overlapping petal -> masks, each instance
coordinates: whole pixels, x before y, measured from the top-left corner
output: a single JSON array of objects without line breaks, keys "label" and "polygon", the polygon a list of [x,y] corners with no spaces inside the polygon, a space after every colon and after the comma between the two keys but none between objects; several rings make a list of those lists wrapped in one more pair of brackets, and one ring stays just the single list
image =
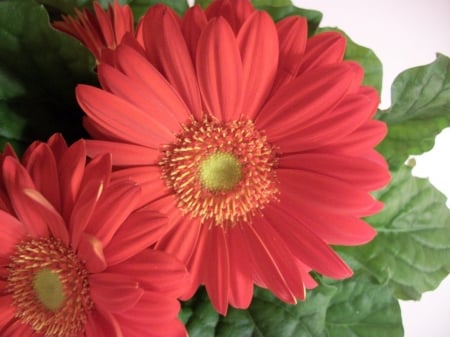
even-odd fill
[{"label": "overlapping petal", "polygon": [[[241,114],[243,94],[242,93],[242,78],[243,72],[241,59],[236,38],[228,23],[223,18],[219,17],[209,22],[203,31],[198,43],[198,51],[196,57],[196,65],[198,82],[208,113],[224,121],[230,121],[239,118]],[[232,68],[234,71],[227,71]]]},{"label": "overlapping petal", "polygon": [[[143,20],[143,38],[146,49],[152,51],[155,59],[155,64],[159,66],[162,73],[178,92],[196,118],[201,119],[202,115],[201,97],[196,79],[193,61],[191,57],[180,26],[180,20],[172,9],[165,6],[155,6],[151,8],[147,14],[151,16],[151,20]],[[156,25],[158,28],[158,34],[153,30]]]}]

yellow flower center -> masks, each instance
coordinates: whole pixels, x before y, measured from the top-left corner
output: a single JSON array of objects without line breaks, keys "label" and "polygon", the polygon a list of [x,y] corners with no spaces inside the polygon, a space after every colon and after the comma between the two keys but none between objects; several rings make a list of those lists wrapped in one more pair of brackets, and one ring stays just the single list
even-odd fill
[{"label": "yellow flower center", "polygon": [[201,182],[204,187],[210,191],[224,191],[231,190],[240,180],[242,176],[242,169],[241,165],[237,159],[233,154],[228,153],[216,152],[205,159],[200,165],[199,173]]},{"label": "yellow flower center", "polygon": [[59,277],[58,273],[48,269],[42,269],[36,273],[33,282],[33,287],[35,291],[37,297],[44,307],[52,311],[55,311],[61,307],[64,301],[65,297],[63,290],[63,286]]},{"label": "yellow flower center", "polygon": [[8,264],[7,291],[11,294],[16,310],[16,316],[23,324],[27,324],[37,333],[47,337],[77,337],[84,331],[88,316],[93,306],[89,293],[88,272],[74,251],[59,240],[51,237],[38,239],[26,239],[17,244]]},{"label": "yellow flower center", "polygon": [[209,226],[216,226],[229,227],[243,222],[247,222],[270,202],[276,200],[278,196],[278,183],[275,169],[277,162],[275,151],[261,131],[256,130],[252,121],[241,120],[224,123],[206,118],[203,122],[195,121],[185,126],[183,132],[178,135],[175,143],[166,145],[160,165],[164,181],[177,197],[179,209],[194,218],[198,217],[201,221]]}]

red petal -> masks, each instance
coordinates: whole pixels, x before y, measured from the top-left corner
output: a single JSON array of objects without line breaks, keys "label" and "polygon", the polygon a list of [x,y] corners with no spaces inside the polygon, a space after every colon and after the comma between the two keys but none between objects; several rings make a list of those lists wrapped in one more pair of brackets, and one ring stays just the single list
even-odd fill
[{"label": "red petal", "polygon": [[89,281],[91,297],[95,304],[104,311],[118,313],[128,311],[135,307],[144,294],[144,290],[139,287],[138,282],[134,281],[130,276],[105,272],[103,273],[91,274],[89,277]]},{"label": "red petal", "polygon": [[282,152],[294,152],[305,151],[326,145],[340,140],[357,129],[369,119],[378,106],[378,96],[375,90],[369,92],[365,91],[361,94],[353,94],[345,96],[334,109],[307,121],[302,124],[298,124],[295,129],[288,130],[277,139],[277,144],[280,148]]},{"label": "red petal", "polygon": [[97,140],[86,140],[87,148],[87,152],[88,156],[93,157],[100,154],[111,153],[114,166],[124,166],[147,165],[151,165],[156,163],[160,160],[161,152],[157,150],[150,148],[132,144],[114,142]]},{"label": "red petal", "polygon": [[48,145],[44,143],[42,143],[34,149],[28,158],[26,165],[26,167],[36,187],[49,202],[53,205],[56,210],[61,211],[60,189],[58,177],[57,164],[52,151]]},{"label": "red petal", "polygon": [[149,127],[164,130],[164,133],[176,134],[180,132],[181,127],[179,123],[169,118],[172,112],[168,113],[167,111],[173,103],[167,106],[164,101],[157,96],[162,90],[155,93],[149,92],[149,88],[141,81],[135,81],[126,75],[109,65],[103,64],[98,67],[99,78],[104,88],[133,105],[142,111],[145,118],[149,120]]},{"label": "red petal", "polygon": [[168,229],[167,218],[156,212],[150,211],[141,211],[132,213],[119,228],[114,235],[110,243],[105,248],[104,252],[109,265],[113,265],[121,262],[137,254],[157,241]]},{"label": "red petal", "polygon": [[185,262],[189,260],[192,255],[199,236],[200,228],[200,223],[197,221],[193,221],[190,217],[184,216],[180,216],[180,220],[172,226],[172,227],[161,239],[156,245],[156,249],[165,251],[177,257],[181,261]]},{"label": "red petal", "polygon": [[200,89],[206,106],[210,114],[217,117],[223,121],[227,121],[238,119],[241,114],[242,104],[242,64],[236,39],[230,27],[224,19],[220,17],[209,22],[202,33],[198,45],[198,49],[196,63],[196,68]]},{"label": "red petal", "polygon": [[108,244],[113,236],[130,214],[132,212],[136,209],[136,205],[139,201],[140,191],[139,187],[132,182],[125,180],[112,182],[105,190],[100,198],[85,231],[90,233],[97,237],[102,243],[105,248]]},{"label": "red petal", "polygon": [[103,250],[103,246],[100,240],[90,234],[82,233],[80,237],[79,243],[77,248],[77,252],[80,259],[86,263],[87,270],[91,273],[98,273],[106,269],[107,265],[104,255]]},{"label": "red petal", "polygon": [[103,312],[96,307],[91,313],[88,318],[86,325],[85,330],[86,337],[124,337],[121,327],[117,320],[111,313],[107,312]]},{"label": "red petal", "polygon": [[112,15],[114,28],[115,38],[116,43],[119,43],[124,35],[129,32],[134,32],[134,18],[131,9],[128,5],[121,5],[116,0],[111,7],[110,12]]},{"label": "red petal", "polygon": [[25,226],[21,223],[13,216],[1,210],[0,211],[0,221],[1,225],[0,238],[0,242],[3,242],[0,246],[0,256],[9,256],[14,249],[16,244],[20,241],[28,234],[25,229]]},{"label": "red petal", "polygon": [[53,153],[55,158],[61,158],[66,151],[67,151],[68,147],[66,142],[61,133],[55,133],[48,139],[47,143],[51,149]]},{"label": "red petal", "polygon": [[[172,193],[167,187],[161,177],[161,171],[159,166],[143,166],[141,167],[135,167],[118,170],[113,173],[113,180],[126,179],[132,180],[138,184],[141,190],[139,198],[135,200],[137,209],[149,203],[160,199]],[[172,196],[170,201],[176,208],[176,202]],[[165,212],[164,214],[169,214]]]},{"label": "red petal", "polygon": [[270,99],[256,118],[256,126],[266,131],[269,141],[273,142],[281,138],[284,133],[295,130],[308,121],[319,117],[334,108],[344,96],[347,92],[354,78],[354,73],[351,67],[344,63],[338,65],[323,67],[304,74],[298,77],[280,90]]},{"label": "red petal", "polygon": [[13,303],[12,297],[9,295],[1,295],[0,298],[0,327],[3,327],[7,325],[14,317],[16,313],[15,307]]},{"label": "red petal", "polygon": [[279,169],[277,171],[280,184],[280,198],[283,200],[285,193],[287,197],[297,199],[297,204],[303,207],[309,207],[322,212],[329,212],[339,214],[344,214],[358,216],[364,216],[367,211],[377,203],[375,199],[366,191],[356,188],[353,184],[344,182],[333,177],[313,172],[290,169]]},{"label": "red petal", "polygon": [[13,324],[11,324],[2,330],[1,329],[2,337],[36,337],[36,332],[27,324],[22,323],[21,320],[15,320],[11,322]]},{"label": "red petal", "polygon": [[138,281],[141,287],[145,289],[168,297],[177,298],[182,295],[189,281],[189,276],[184,265],[179,260],[163,251],[147,249],[138,254],[121,263],[109,267],[109,271],[120,274],[129,275]]},{"label": "red petal", "polygon": [[[246,20],[239,32],[237,38],[242,60],[242,67],[243,71],[242,76],[244,97],[243,108],[243,113],[247,118],[251,119],[255,116],[266,99],[268,94],[272,87],[278,63],[278,37],[276,29],[272,19],[267,13],[258,11]],[[229,71],[233,71],[232,67]]]},{"label": "red petal", "polygon": [[343,60],[346,44],[345,38],[342,34],[335,32],[324,32],[316,35],[307,40],[306,48],[299,71],[299,74],[304,73],[323,66],[340,62]]},{"label": "red petal", "polygon": [[205,27],[207,23],[207,20],[204,12],[199,5],[195,5],[189,8],[185,13],[181,25],[181,29],[184,36],[185,41],[190,53],[192,61],[195,62],[198,42],[200,36],[202,31]]},{"label": "red petal", "polygon": [[343,138],[337,140],[334,144],[330,144],[321,148],[321,151],[332,152],[353,155],[362,155],[373,149],[386,136],[387,130],[386,124],[384,122],[377,120],[369,120],[356,130]]},{"label": "red petal", "polygon": [[279,47],[280,51],[278,68],[273,90],[273,92],[296,77],[301,63],[301,58],[303,55],[305,50],[307,38],[307,21],[305,18],[297,16],[288,16],[288,17],[277,22],[277,27],[279,39]]},{"label": "red petal", "polygon": [[294,304],[296,303],[296,299],[285,279],[285,278],[269,248],[261,237],[250,224],[243,225],[243,231],[249,251],[251,256],[253,269],[256,283],[261,286],[266,287],[271,290],[274,294],[282,300],[288,303]]},{"label": "red petal", "polygon": [[106,139],[110,141],[121,142],[125,141],[124,140],[115,136],[111,135],[108,130],[104,128],[100,125],[87,116],[83,116],[83,121],[82,119],[83,126],[84,128],[93,139]]},{"label": "red petal", "polygon": [[77,197],[85,168],[86,160],[86,152],[84,139],[76,142],[67,149],[62,157],[59,157],[58,167],[59,165],[59,177],[62,195],[61,194],[62,204],[62,214],[64,219],[69,219],[72,212],[74,202]]},{"label": "red petal", "polygon": [[312,221],[305,220],[305,225],[309,226],[310,230],[314,232],[328,243],[335,245],[359,245],[367,243],[375,237],[377,233],[375,229],[365,222],[358,218],[354,217],[333,215],[321,214],[316,214],[311,217]]},{"label": "red petal", "polygon": [[[285,224],[274,224],[263,217],[257,217],[250,226],[255,235],[259,237],[267,252],[273,260],[273,262],[277,267],[289,290],[296,298],[304,299],[306,295],[302,274],[305,274],[305,271],[298,268],[300,265],[295,262],[296,258],[295,257],[286,246],[282,237],[277,232],[274,227]],[[260,277],[264,277],[263,281],[265,281],[268,275],[266,274],[260,274]],[[289,296],[289,301],[291,300]]]},{"label": "red petal", "polygon": [[27,189],[35,189],[34,185],[25,168],[14,158],[9,156],[4,159],[3,166],[3,176],[6,189],[8,192],[11,203],[18,218],[26,227],[26,233],[35,238],[37,238],[48,235],[48,229],[47,225],[43,219],[37,215],[34,208],[30,208],[30,199],[25,195],[24,190]]},{"label": "red petal", "polygon": [[147,90],[147,94],[161,113],[158,118],[173,130],[176,125],[183,124],[192,117],[191,113],[186,105],[178,93],[167,81],[157,69],[140,53],[129,46],[123,45],[117,49],[119,65],[122,72],[135,82],[142,83]]},{"label": "red petal", "polygon": [[353,215],[344,215],[326,212],[308,207],[300,207],[296,199],[287,197],[284,197],[281,203],[276,206],[297,220],[304,226],[328,244],[341,245],[358,245],[366,243],[373,239],[376,234],[374,229],[358,217]]},{"label": "red petal", "polygon": [[99,3],[95,2],[93,7],[94,9],[96,20],[92,20],[92,23],[98,23],[99,28],[98,32],[101,36],[105,42],[105,47],[109,47],[115,45],[114,28],[112,22],[110,18],[109,13],[104,10]]},{"label": "red petal", "polygon": [[[159,337],[188,337],[185,326],[182,322],[177,319],[173,319],[170,321],[155,322],[137,323],[133,320],[128,320],[124,318],[120,317],[119,319],[122,325],[127,337],[140,337],[144,336]],[[131,318],[128,315],[127,318]],[[151,333],[149,336],[149,330]]]},{"label": "red petal", "polygon": [[177,317],[180,307],[179,302],[173,298],[167,297],[156,292],[146,292],[141,298],[137,305],[125,312],[121,312],[118,316],[122,319],[135,324],[124,324],[126,325],[135,327],[147,323],[155,323],[167,321],[171,321]]},{"label": "red petal", "polygon": [[76,95],[79,104],[85,112],[94,122],[99,124],[106,130],[114,136],[129,142],[155,148],[162,144],[166,144],[172,142],[173,134],[165,127],[161,128],[159,124],[145,112],[126,100],[98,88],[85,85],[78,85],[76,89]]},{"label": "red petal", "polygon": [[209,253],[207,250],[208,232],[209,230],[207,226],[203,224],[202,225],[199,220],[194,222],[193,221],[193,225],[200,226],[200,230],[197,242],[192,255],[188,261],[186,261],[186,265],[191,276],[191,281],[187,290],[185,294],[181,298],[182,300],[186,300],[192,297],[200,285],[204,282],[206,276],[207,270],[206,263],[206,257]]},{"label": "red petal", "polygon": [[[191,57],[179,25],[179,18],[171,8],[166,6],[155,6],[157,7],[153,10],[157,12],[151,18],[150,26],[147,26],[147,17],[144,17],[143,25],[144,33],[144,43],[147,49],[153,49],[153,53],[156,58],[156,63],[161,67],[161,71],[172,85],[178,92],[196,119],[201,120],[202,116],[202,110],[200,94]],[[157,28],[155,25],[156,19]]]},{"label": "red petal", "polygon": [[24,192],[29,199],[28,207],[30,214],[34,214],[34,218],[37,223],[37,219],[41,219],[47,226],[53,236],[61,240],[65,245],[69,245],[69,235],[66,224],[64,220],[60,214],[46,198],[36,190],[32,189],[25,189]]},{"label": "red petal", "polygon": [[207,270],[204,281],[206,289],[212,304],[218,313],[226,315],[228,307],[228,302],[229,280],[230,276],[228,248],[223,228],[219,226],[214,226],[208,230],[208,236],[206,246],[206,250],[207,254],[204,255],[203,260],[204,265],[203,268]]},{"label": "red petal", "polygon": [[281,156],[279,159],[279,168],[297,169],[316,173],[322,175],[327,175],[333,177],[363,190],[368,191],[374,190],[384,186],[390,181],[390,176],[386,167],[379,165],[373,161],[361,158],[324,153],[300,153]]},{"label": "red petal", "polygon": [[69,223],[69,227],[71,231],[71,243],[72,247],[77,247],[80,236],[85,229],[103,191],[109,183],[111,172],[111,157],[108,153],[104,155],[99,156],[90,161],[86,167],[79,193],[74,205],[73,211],[70,217]]},{"label": "red petal", "polygon": [[229,302],[233,307],[241,309],[247,309],[252,299],[253,293],[253,280],[252,278],[253,270],[247,245],[240,225],[237,225],[227,231],[226,234],[229,256],[230,271]]},{"label": "red petal", "polygon": [[339,279],[348,277],[352,275],[352,271],[326,243],[314,234],[300,222],[287,213],[283,212],[275,206],[268,206],[263,213],[272,226],[280,235],[284,242],[292,253],[295,256],[306,265],[324,275],[330,277]]},{"label": "red petal", "polygon": [[135,307],[126,312],[122,312],[116,315],[118,320],[124,328],[124,333],[128,336],[142,336],[181,337],[187,337],[185,328],[177,318],[179,312],[180,306],[179,302],[171,298],[168,298],[157,293],[147,292],[142,297]]},{"label": "red petal", "polygon": [[255,11],[250,1],[246,0],[220,0],[212,2],[206,9],[205,13],[208,19],[211,19],[215,17],[222,17],[226,19],[233,30],[237,34],[241,26],[248,17],[250,15]]}]

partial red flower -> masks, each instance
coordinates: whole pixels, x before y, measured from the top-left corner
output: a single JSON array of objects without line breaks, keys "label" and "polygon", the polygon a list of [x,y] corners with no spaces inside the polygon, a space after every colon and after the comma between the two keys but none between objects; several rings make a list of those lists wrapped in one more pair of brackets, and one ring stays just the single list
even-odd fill
[{"label": "partial red flower", "polygon": [[177,317],[180,307],[177,297],[182,294],[186,279],[186,268],[176,259],[163,252],[146,248],[156,241],[165,229],[167,219],[150,209],[139,211],[136,206],[141,190],[135,183],[125,180],[110,181],[111,169],[110,155],[100,155],[86,164],[85,141],[79,141],[68,147],[61,136],[55,135],[46,143],[34,143],[25,154],[22,164],[10,150],[1,155],[0,207],[1,239],[0,256],[0,335],[6,337],[58,337],[103,337],[186,336],[185,328]]},{"label": "partial red flower", "polygon": [[85,85],[78,86],[76,92],[79,103],[87,115],[85,126],[96,140],[87,141],[89,156],[110,151],[117,171],[112,174],[112,180],[127,177],[139,183],[143,190],[141,203],[156,206],[169,217],[172,228],[157,244],[156,248],[173,253],[186,263],[192,275],[191,287],[182,298],[190,298],[200,285],[204,285],[215,308],[224,315],[229,305],[245,309],[251,301],[254,284],[267,288],[284,301],[293,303],[305,297],[305,289],[317,285],[309,273],[312,269],[333,279],[350,277],[353,273],[329,245],[355,245],[369,242],[376,231],[359,218],[378,212],[382,206],[369,192],[387,185],[389,174],[385,161],[374,149],[386,133],[385,124],[373,119],[379,100],[375,89],[361,85],[364,70],[356,63],[343,61],[345,38],[336,32],[322,33],[308,39],[306,19],[296,16],[288,17],[275,24],[266,12],[254,10],[249,1],[235,0],[215,1],[205,12],[199,6],[191,7],[181,20],[172,9],[161,5],[151,7],[142,22],[143,49],[129,36],[98,69],[102,89]]},{"label": "partial red flower", "polygon": [[104,49],[114,49],[120,42],[125,34],[134,32],[134,18],[131,9],[128,5],[121,5],[115,0],[113,4],[110,4],[108,8],[104,10],[99,3],[95,2],[93,4],[94,13],[88,9],[80,10],[76,9],[76,17],[67,16],[63,16],[63,20],[54,22],[53,25],[55,28],[72,36],[79,40],[93,53],[97,60],[100,60]]}]

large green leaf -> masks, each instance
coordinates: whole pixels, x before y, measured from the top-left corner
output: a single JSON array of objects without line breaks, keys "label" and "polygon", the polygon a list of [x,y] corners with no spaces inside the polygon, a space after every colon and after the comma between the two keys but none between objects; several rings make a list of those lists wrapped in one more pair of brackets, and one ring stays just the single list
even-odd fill
[{"label": "large green leaf", "polygon": [[360,45],[356,43],[346,34],[341,30],[337,28],[320,28],[318,32],[327,31],[336,31],[342,34],[346,37],[347,43],[346,49],[344,57],[346,60],[350,60],[358,62],[364,69],[364,79],[363,84],[374,87],[381,94],[382,85],[383,69],[381,62],[374,52],[370,49],[366,47]]},{"label": "large green leaf", "polygon": [[391,184],[383,190],[376,193],[377,198],[385,203],[385,209],[380,213],[366,220],[377,229],[379,235],[369,244],[365,246],[339,249],[354,261],[371,272],[381,282],[385,282],[394,289],[396,297],[404,299],[419,299],[424,291],[435,289],[450,271],[450,211],[445,205],[446,198],[430,184],[428,180],[412,177],[410,167],[404,166],[393,174],[393,178]]},{"label": "large green leaf", "polygon": [[335,281],[331,283],[337,287],[336,294],[332,297],[327,310],[326,321],[326,325],[329,337],[377,337],[381,336],[398,337],[403,337],[403,330],[400,310],[398,300],[394,297],[391,289],[386,285],[380,285],[364,272],[358,270],[353,277],[344,281]]},{"label": "large green leaf", "polygon": [[89,53],[75,40],[55,30],[50,26],[47,12],[42,6],[31,0],[15,1],[0,1],[0,143],[11,141],[17,145],[24,145],[36,139],[45,139],[54,132],[63,132],[69,141],[79,138],[83,134],[81,122],[82,114],[75,100],[74,90],[76,83],[89,82],[94,82],[94,75],[92,71],[93,60]]},{"label": "large green leaf", "polygon": [[316,289],[308,292],[306,301],[300,302],[295,306],[283,303],[276,298],[268,291],[257,288],[251,305],[248,310],[242,310],[230,309],[226,318],[217,314],[211,305],[203,289],[198,292],[194,299],[184,304],[182,316],[188,329],[190,337],[281,337],[368,337],[383,336],[398,337],[402,336],[402,326],[398,303],[387,286],[378,284],[376,280],[364,273],[342,282],[325,282]]},{"label": "large green leaf", "polygon": [[422,153],[431,149],[434,144],[435,137],[441,130],[450,125],[450,59],[443,55],[438,55],[437,59],[431,64],[410,69],[402,73],[396,78],[392,87],[392,105],[390,109],[379,112],[378,117],[388,123],[388,135],[379,148],[390,164],[391,169],[396,169],[405,162],[409,155]]},{"label": "large green leaf", "polygon": [[183,311],[191,309],[192,313],[186,323],[190,337],[229,337],[234,336],[247,337],[268,337],[272,336],[281,337],[326,337],[325,317],[327,308],[336,292],[336,286],[324,285],[314,291],[308,293],[308,300],[299,303],[295,306],[283,303],[266,290],[256,288],[252,303],[248,310],[229,309],[227,316],[221,316],[215,311],[203,289],[198,292],[193,300],[183,305]]}]

